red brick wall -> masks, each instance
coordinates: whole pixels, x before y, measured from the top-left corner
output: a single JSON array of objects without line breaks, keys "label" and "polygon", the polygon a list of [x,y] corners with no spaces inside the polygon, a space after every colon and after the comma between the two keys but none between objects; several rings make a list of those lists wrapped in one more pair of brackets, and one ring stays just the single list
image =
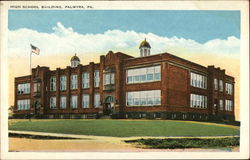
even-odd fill
[{"label": "red brick wall", "polygon": [[169,65],[168,71],[169,77],[169,86],[168,91],[169,89],[168,101],[169,99],[168,104],[170,106],[177,106],[175,107],[182,106],[189,106],[188,102],[187,100],[189,96],[188,89],[189,84],[188,81],[188,70],[183,69],[172,65]]}]

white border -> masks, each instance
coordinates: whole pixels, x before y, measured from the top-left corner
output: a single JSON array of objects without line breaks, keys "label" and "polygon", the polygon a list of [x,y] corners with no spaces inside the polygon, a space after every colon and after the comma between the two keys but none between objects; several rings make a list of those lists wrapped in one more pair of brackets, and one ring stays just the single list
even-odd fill
[{"label": "white border", "polygon": [[[1,29],[1,56],[0,54],[1,62],[0,67],[1,79],[0,83],[1,123],[1,158],[4,159],[164,159],[168,158],[177,159],[192,159],[197,158],[201,159],[205,158],[218,159],[244,159],[249,158],[249,47],[249,2],[246,0],[236,0],[234,1],[95,1],[73,1],[64,2],[60,1],[48,1],[44,2],[40,1],[36,2],[32,1],[15,1],[13,2],[9,1],[1,2]],[[90,5],[94,7],[94,9],[106,10],[117,9],[121,10],[125,9],[138,10],[241,10],[241,57],[240,82],[241,86],[240,93],[240,102],[241,106],[240,113],[241,122],[240,143],[240,152],[230,153],[212,152],[180,152],[182,153],[174,152],[142,152],[144,153],[132,152],[128,153],[124,152],[120,153],[110,152],[74,152],[72,153],[68,152],[64,153],[58,152],[36,152],[8,152],[8,125],[8,86],[7,49],[7,33],[8,12],[9,6],[14,4],[25,5],[40,5],[44,4],[49,5]]]}]

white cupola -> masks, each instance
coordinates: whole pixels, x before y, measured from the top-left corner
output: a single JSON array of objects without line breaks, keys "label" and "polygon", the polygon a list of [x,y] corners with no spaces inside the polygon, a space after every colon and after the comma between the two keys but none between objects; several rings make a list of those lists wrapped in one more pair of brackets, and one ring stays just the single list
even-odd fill
[{"label": "white cupola", "polygon": [[71,67],[73,68],[77,67],[80,63],[80,59],[76,56],[76,53],[71,59]]},{"label": "white cupola", "polygon": [[150,51],[151,47],[150,44],[146,41],[146,37],[145,40],[144,40],[141,42],[139,47],[140,51],[140,56],[142,57],[149,56],[150,55]]}]

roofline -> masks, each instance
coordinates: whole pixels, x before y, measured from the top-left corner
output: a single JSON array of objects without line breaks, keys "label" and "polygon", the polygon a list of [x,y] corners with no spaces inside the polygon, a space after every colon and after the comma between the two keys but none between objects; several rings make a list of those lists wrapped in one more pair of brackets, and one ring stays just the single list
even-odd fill
[{"label": "roofline", "polygon": [[162,54],[167,54],[173,57],[187,62],[193,64],[207,69],[209,67],[204,66],[199,64],[185,59],[174,55],[166,52]]},{"label": "roofline", "polygon": [[[118,51],[119,52],[113,53],[115,54],[122,55],[132,58],[136,58],[132,56]],[[128,57],[127,59],[129,59]]]},{"label": "roofline", "polygon": [[189,63],[196,65],[200,67],[204,67],[202,68],[206,69],[208,68],[204,66],[191,61],[185,59],[174,55],[167,52],[163,52],[165,53],[160,53],[152,55],[151,55],[144,57],[139,57],[129,58],[126,60],[131,59],[136,59],[150,57],[162,55],[164,55],[164,54],[169,56],[172,57],[176,58]]},{"label": "roofline", "polygon": [[229,75],[225,74],[226,78],[228,78],[234,80],[235,78]]},{"label": "roofline", "polygon": [[31,75],[25,75],[27,76],[23,76],[15,77],[15,80],[20,80],[25,79],[26,81],[27,78],[31,78]]},{"label": "roofline", "polygon": [[[166,55],[170,57],[178,59],[188,63],[192,65],[196,65],[198,67],[202,67],[204,69],[208,69],[208,66],[204,66],[199,64],[185,59],[180,57],[167,52],[160,53],[147,56],[143,57],[133,57],[133,56],[117,51],[119,52],[113,53],[115,54],[125,56],[129,58],[124,59],[125,61],[128,60],[137,59],[151,57],[162,55]],[[80,67],[86,67],[90,65],[90,63],[95,63],[93,64],[96,65],[100,65],[100,62],[96,63],[92,62],[89,62],[89,64],[86,65],[78,64],[82,66]],[[64,69],[68,69],[66,68],[71,66],[67,66],[64,68],[58,68],[64,70]],[[235,78],[229,75],[225,74],[227,76],[230,78]],[[56,69],[54,70],[49,70],[52,72],[56,71]],[[104,55],[100,55],[100,57],[102,56],[106,56]],[[78,68],[79,67],[75,67],[74,69]],[[28,76],[23,76],[26,77]]]},{"label": "roofline", "polygon": [[[65,68],[61,68],[59,67],[53,70],[50,70],[50,72],[56,72],[58,68],[59,69],[61,70],[65,70],[69,67],[72,68],[72,69],[76,69],[79,67],[75,67],[73,68],[70,66],[66,66]],[[79,64],[81,67],[88,67],[90,64],[85,65]],[[100,63],[94,63],[94,65],[100,65]],[[90,61],[90,63],[91,63],[91,62]]]}]

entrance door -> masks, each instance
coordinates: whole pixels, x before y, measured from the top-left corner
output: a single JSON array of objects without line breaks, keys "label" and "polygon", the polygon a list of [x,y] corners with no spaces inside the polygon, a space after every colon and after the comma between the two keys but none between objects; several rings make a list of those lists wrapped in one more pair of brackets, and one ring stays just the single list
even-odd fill
[{"label": "entrance door", "polygon": [[40,109],[41,105],[39,100],[36,100],[35,103],[34,108],[35,114],[39,114],[40,113]]},{"label": "entrance door", "polygon": [[216,99],[215,98],[214,103],[213,115],[217,115],[218,113],[218,100]]},{"label": "entrance door", "polygon": [[112,112],[113,108],[112,107],[114,106],[112,106],[114,99],[112,96],[107,96],[105,100],[104,110],[103,111],[104,115],[110,115]]}]

